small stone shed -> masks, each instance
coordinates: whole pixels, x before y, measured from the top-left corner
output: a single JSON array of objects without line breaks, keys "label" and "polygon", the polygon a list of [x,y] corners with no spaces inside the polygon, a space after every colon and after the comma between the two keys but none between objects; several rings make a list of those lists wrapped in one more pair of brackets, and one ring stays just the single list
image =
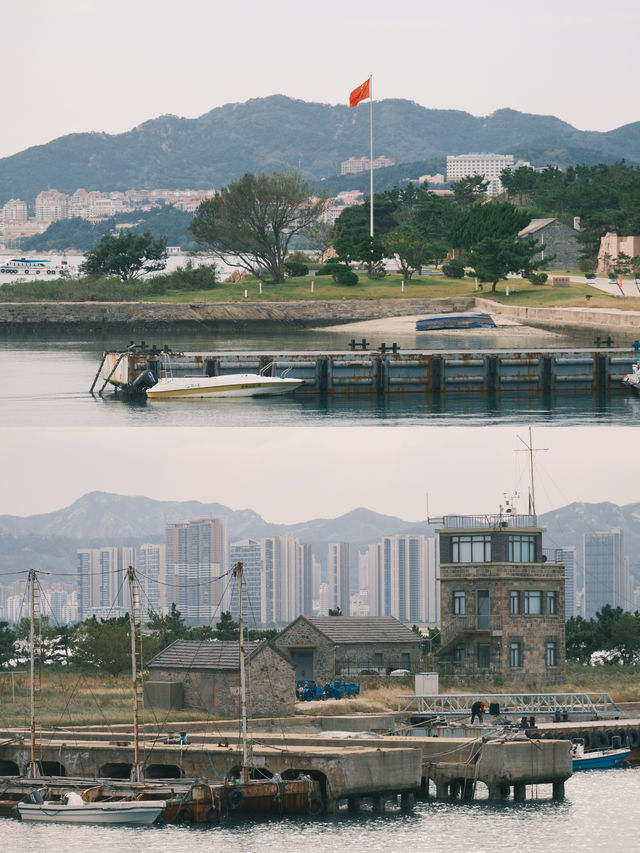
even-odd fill
[{"label": "small stone shed", "polygon": [[551,262],[553,267],[572,269],[577,267],[580,253],[580,244],[578,240],[579,232],[555,218],[547,218],[543,219],[534,219],[523,229],[518,233],[518,239],[534,239],[545,247],[543,252],[533,256],[536,261],[554,257]]},{"label": "small stone shed", "polygon": [[[220,718],[240,718],[240,700],[239,641],[195,641],[177,640],[149,661],[150,681],[145,686],[146,702],[154,696],[162,696],[162,690],[153,690],[154,683],[176,682],[182,685],[182,708],[202,711]],[[295,700],[295,668],[292,662],[266,641],[245,643],[247,696],[247,710],[250,717],[288,715],[293,713]]]},{"label": "small stone shed", "polygon": [[366,673],[386,674],[396,669],[405,669],[415,672],[420,670],[421,648],[421,639],[408,627],[393,617],[349,617],[343,616],[315,618],[300,616],[278,634],[271,642],[296,665],[296,679],[312,678],[319,682],[326,681],[335,675],[356,675]]}]

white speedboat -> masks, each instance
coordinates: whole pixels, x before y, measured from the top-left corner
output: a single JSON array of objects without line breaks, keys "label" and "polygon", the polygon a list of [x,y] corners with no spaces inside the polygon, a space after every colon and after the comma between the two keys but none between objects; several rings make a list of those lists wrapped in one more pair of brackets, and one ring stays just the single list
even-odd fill
[{"label": "white speedboat", "polygon": [[124,800],[97,802],[86,802],[77,792],[70,792],[60,801],[44,801],[41,795],[37,796],[35,791],[28,799],[36,801],[18,803],[17,808],[20,818],[24,821],[32,821],[79,824],[105,824],[150,825],[158,819],[166,805],[166,801],[154,800]]},{"label": "white speedboat", "polygon": [[280,377],[246,373],[244,374],[232,374],[210,377],[161,377],[153,386],[146,389],[147,400],[159,400],[177,398],[240,397],[281,395],[293,391],[303,384],[303,380],[285,376]]}]

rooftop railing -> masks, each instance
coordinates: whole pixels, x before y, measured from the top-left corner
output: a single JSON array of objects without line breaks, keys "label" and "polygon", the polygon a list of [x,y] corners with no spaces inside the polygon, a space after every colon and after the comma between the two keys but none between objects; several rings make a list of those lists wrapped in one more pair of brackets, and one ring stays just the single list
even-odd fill
[{"label": "rooftop railing", "polygon": [[530,528],[538,528],[537,515],[521,515],[505,513],[497,514],[473,515],[447,515],[437,519],[429,519],[430,523],[439,524],[446,530],[459,529],[469,529]]}]

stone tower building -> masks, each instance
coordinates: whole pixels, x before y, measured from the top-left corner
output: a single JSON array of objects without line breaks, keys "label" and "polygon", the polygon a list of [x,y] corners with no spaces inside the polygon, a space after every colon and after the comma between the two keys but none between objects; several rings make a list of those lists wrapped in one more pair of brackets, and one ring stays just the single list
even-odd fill
[{"label": "stone tower building", "polygon": [[563,683],[565,675],[565,576],[563,564],[548,561],[542,547],[543,528],[537,527],[537,516],[512,514],[511,507],[497,515],[471,516],[444,516],[442,529],[438,530],[440,559],[441,639],[438,660],[454,672],[489,672],[502,677],[506,683],[524,682],[541,686]]}]

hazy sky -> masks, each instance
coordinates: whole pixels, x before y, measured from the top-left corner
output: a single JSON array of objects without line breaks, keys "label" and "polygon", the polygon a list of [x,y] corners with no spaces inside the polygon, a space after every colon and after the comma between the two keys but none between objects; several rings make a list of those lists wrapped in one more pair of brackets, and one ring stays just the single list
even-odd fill
[{"label": "hazy sky", "polygon": [[[527,427],[387,427],[350,428],[238,428],[198,429],[100,428],[2,429],[0,435],[3,457],[3,487],[0,491],[0,513],[27,515],[63,508],[88,491],[97,490],[169,500],[195,500],[218,502],[236,509],[251,508],[273,523],[291,523],[318,517],[334,517],[361,506],[409,520],[419,520],[429,514],[496,512],[505,495],[521,490],[520,510],[526,512],[530,460],[519,437],[528,442]],[[549,448],[535,454],[536,508],[539,514],[574,501],[628,503],[640,501],[636,427],[541,427],[533,430],[534,448]]]},{"label": "hazy sky", "polygon": [[98,131],[117,134],[166,113],[194,118],[222,104],[280,93],[309,101],[346,104],[349,91],[373,73],[374,99],[405,98],[431,108],[459,109],[483,116],[505,106],[537,114],[553,114],[581,129],[608,130],[640,119],[636,92],[640,6],[629,0],[541,0],[529,6],[505,0],[459,0],[454,4],[424,0],[349,0],[302,3],[297,0],[242,0],[238,3],[200,0],[2,0],[3,115],[0,156],[6,156],[71,132]]}]

